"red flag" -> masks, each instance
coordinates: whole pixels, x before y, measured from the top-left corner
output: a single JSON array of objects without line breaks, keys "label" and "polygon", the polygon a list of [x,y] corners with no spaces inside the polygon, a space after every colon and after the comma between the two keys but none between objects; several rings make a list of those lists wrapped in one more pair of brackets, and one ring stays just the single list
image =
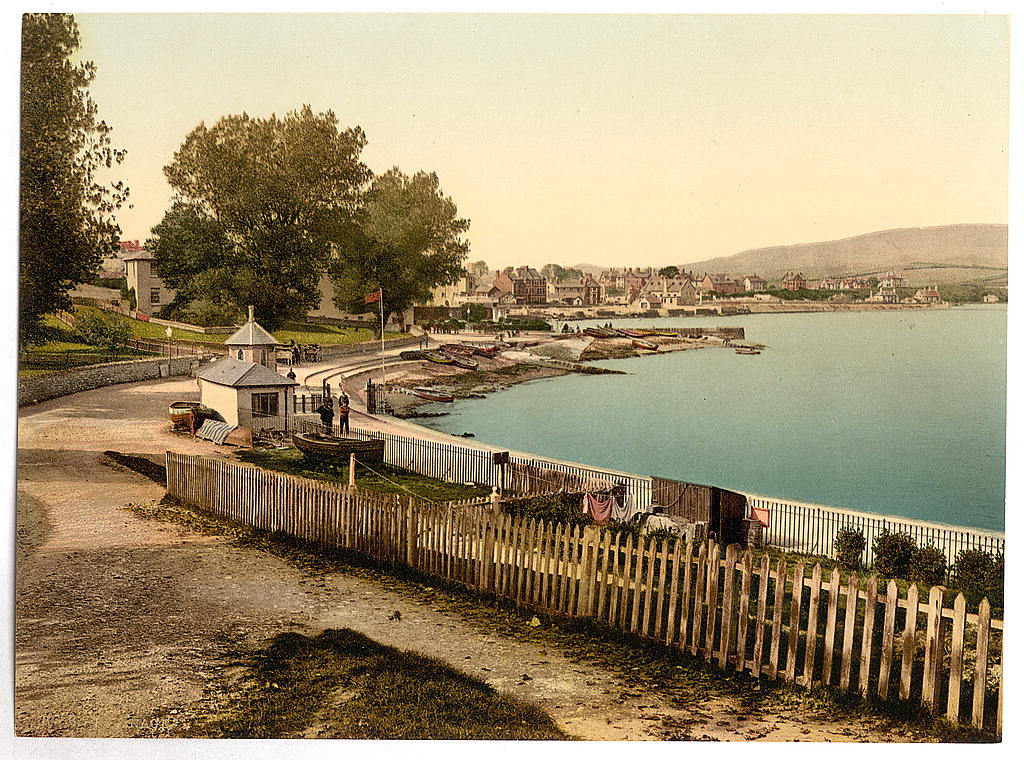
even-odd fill
[{"label": "red flag", "polygon": [[753,506],[751,510],[753,518],[757,520],[765,527],[770,527],[770,521],[771,511],[766,507]]},{"label": "red flag", "polygon": [[382,291],[383,290],[379,289],[372,293],[365,296],[364,301],[365,304],[369,304],[381,301]]}]

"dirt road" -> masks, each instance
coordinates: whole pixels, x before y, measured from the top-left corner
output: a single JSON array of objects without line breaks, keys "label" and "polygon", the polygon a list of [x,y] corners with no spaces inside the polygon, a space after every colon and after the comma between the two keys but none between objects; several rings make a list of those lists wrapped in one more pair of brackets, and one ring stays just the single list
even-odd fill
[{"label": "dirt road", "polygon": [[112,461],[103,451],[160,456],[166,449],[214,454],[220,447],[170,434],[164,413],[170,401],[196,396],[194,381],[172,379],[100,389],[26,408],[20,414],[16,610],[16,731],[23,736],[102,737],[186,737],[189,723],[209,710],[232,675],[231,661],[286,630],[314,635],[327,628],[350,627],[383,643],[440,658],[550,712],[565,732],[587,739],[712,738],[726,740],[899,740],[874,720],[819,721],[796,711],[749,717],[728,697],[713,697],[697,708],[637,690],[623,673],[593,663],[579,662],[547,645],[483,631],[457,614],[352,574],[309,575],[280,558],[172,524],[142,519],[124,507],[156,501],[164,494],[160,484]]}]

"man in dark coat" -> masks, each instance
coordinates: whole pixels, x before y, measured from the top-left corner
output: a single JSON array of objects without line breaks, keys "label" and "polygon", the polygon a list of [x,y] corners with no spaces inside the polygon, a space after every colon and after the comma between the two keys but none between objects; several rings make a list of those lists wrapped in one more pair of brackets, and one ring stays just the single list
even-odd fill
[{"label": "man in dark coat", "polygon": [[326,432],[329,435],[333,435],[333,426],[334,412],[332,400],[328,396],[321,405],[316,410],[319,415]]}]

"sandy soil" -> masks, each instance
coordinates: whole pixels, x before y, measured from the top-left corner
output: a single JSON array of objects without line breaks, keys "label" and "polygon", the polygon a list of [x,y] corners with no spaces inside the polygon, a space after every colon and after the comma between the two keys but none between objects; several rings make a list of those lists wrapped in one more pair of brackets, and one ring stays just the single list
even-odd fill
[{"label": "sandy soil", "polygon": [[95,390],[23,409],[19,421],[19,480],[16,621],[15,729],[22,736],[101,737],[186,737],[190,721],[210,710],[234,676],[233,660],[286,630],[314,635],[327,628],[349,627],[387,644],[438,657],[544,709],[570,734],[590,739],[855,740],[893,741],[912,737],[891,735],[877,720],[822,722],[793,710],[766,716],[746,716],[730,698],[712,698],[697,708],[637,690],[623,674],[592,663],[571,661],[567,654],[540,644],[485,632],[454,613],[350,574],[309,575],[278,557],[174,525],[142,519],[123,507],[154,501],[164,494],[161,485],[110,460],[105,449],[158,459],[166,449],[213,454],[220,447],[170,434],[164,415],[168,402],[195,394],[195,382],[172,379]]}]

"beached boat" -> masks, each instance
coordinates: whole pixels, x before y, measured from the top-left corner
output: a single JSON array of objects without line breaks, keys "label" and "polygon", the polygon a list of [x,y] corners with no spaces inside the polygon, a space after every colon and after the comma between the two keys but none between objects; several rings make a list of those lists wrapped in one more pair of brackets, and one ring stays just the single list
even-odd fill
[{"label": "beached boat", "polygon": [[632,339],[632,345],[645,350],[656,351],[658,350],[658,345],[652,342],[646,340],[640,339]]},{"label": "beached boat", "polygon": [[618,331],[605,328],[593,327],[588,327],[583,330],[583,334],[597,338],[609,338],[618,337],[619,335]]},{"label": "beached boat", "polygon": [[422,360],[424,357],[424,352],[421,350],[407,350],[400,352],[400,357],[405,360]]},{"label": "beached boat", "polygon": [[452,357],[440,351],[423,351],[423,357],[429,361],[434,363],[448,365],[453,363]]},{"label": "beached boat", "polygon": [[417,396],[424,399],[437,402],[450,402],[454,401],[454,396],[435,389],[427,387],[416,387],[412,389],[412,393]]},{"label": "beached boat", "polygon": [[217,411],[196,401],[178,401],[170,404],[168,410],[172,426],[177,429],[185,429],[194,430],[199,428],[206,419],[224,420]]},{"label": "beached boat", "polygon": [[343,463],[348,461],[350,454],[355,454],[357,461],[376,462],[383,462],[385,443],[383,439],[363,440],[358,439],[329,436],[313,433],[292,433],[292,443],[305,457],[317,460],[338,460]]},{"label": "beached boat", "polygon": [[472,356],[475,352],[475,347],[462,344],[443,344],[440,349],[445,353],[455,356]]},{"label": "beached boat", "polygon": [[453,366],[465,369],[474,370],[480,366],[478,361],[467,356],[459,355],[450,355],[452,360],[451,362]]},{"label": "beached boat", "polygon": [[475,356],[476,355],[482,356],[486,358],[492,358],[500,352],[501,348],[500,346],[491,344],[493,345],[475,346],[473,347]]},{"label": "beached boat", "polygon": [[738,347],[734,349],[736,354],[747,355],[758,355],[762,352],[759,349],[751,347]]},{"label": "beached boat", "polygon": [[636,330],[623,328],[619,328],[618,331],[622,336],[633,338],[642,338],[646,333]]}]

